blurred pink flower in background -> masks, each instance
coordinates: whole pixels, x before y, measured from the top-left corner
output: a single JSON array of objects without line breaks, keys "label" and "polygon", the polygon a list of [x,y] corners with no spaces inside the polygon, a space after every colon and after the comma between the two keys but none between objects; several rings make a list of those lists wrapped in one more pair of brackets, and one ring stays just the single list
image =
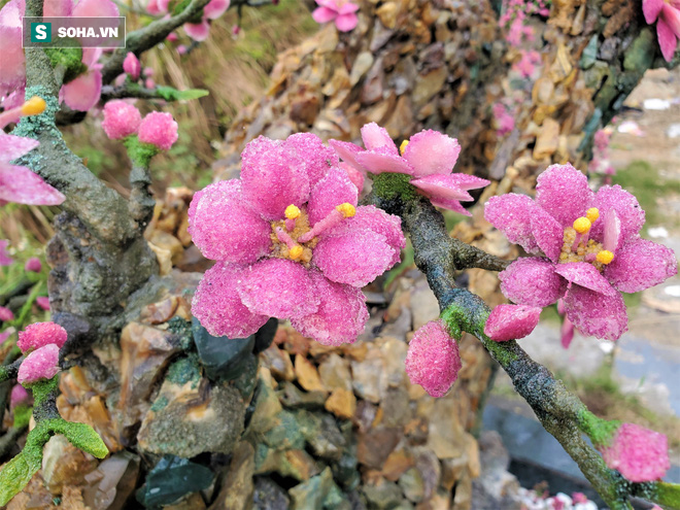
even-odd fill
[{"label": "blurred pink flower in background", "polygon": [[40,273],[42,269],[42,264],[39,258],[35,257],[30,257],[26,262],[24,267],[25,271]]},{"label": "blurred pink flower in background", "polygon": [[346,32],[353,30],[359,22],[356,13],[359,9],[358,5],[347,0],[315,0],[319,7],[313,11],[312,16],[316,22],[322,24],[334,21],[336,27],[339,31]]}]

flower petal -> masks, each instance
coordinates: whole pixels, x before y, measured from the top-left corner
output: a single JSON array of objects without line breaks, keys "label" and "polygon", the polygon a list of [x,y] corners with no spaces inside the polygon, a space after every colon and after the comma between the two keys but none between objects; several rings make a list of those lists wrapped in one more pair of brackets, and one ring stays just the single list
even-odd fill
[{"label": "flower petal", "polygon": [[282,142],[273,140],[261,136],[247,144],[242,154],[242,163],[241,178],[244,197],[250,206],[268,220],[278,220],[283,218],[286,207],[293,204],[299,207],[308,200],[310,192],[310,180],[305,162],[292,147],[286,145]]},{"label": "flower petal", "polygon": [[386,129],[381,127],[376,122],[372,122],[364,125],[361,129],[361,134],[366,150],[373,151],[377,150],[389,154],[399,156],[399,152],[394,142]]},{"label": "flower petal", "polygon": [[342,283],[358,287],[362,287],[372,281],[390,267],[394,259],[394,250],[389,245],[385,236],[371,231],[364,231],[335,236],[328,236],[322,237],[314,249],[312,262],[321,270],[327,278],[338,283]]},{"label": "flower petal", "polygon": [[234,264],[219,262],[206,271],[198,286],[192,302],[192,313],[208,331],[213,336],[226,336],[230,338],[244,338],[254,333],[270,319],[265,315],[254,313],[244,306],[237,292],[237,288],[243,277],[243,273],[247,268]]},{"label": "flower petal", "polygon": [[467,201],[473,201],[473,197],[466,190],[481,188],[488,185],[490,181],[475,176],[463,174],[431,174],[423,177],[416,178],[411,180],[411,184],[426,192],[427,196],[433,196],[450,200]]},{"label": "flower petal", "polygon": [[87,111],[95,105],[100,99],[102,83],[102,75],[100,71],[90,69],[62,87],[63,100],[71,109],[79,111]]},{"label": "flower petal", "polygon": [[519,305],[502,304],[495,307],[489,316],[484,329],[484,333],[494,341],[499,342],[522,338],[527,336],[534,330],[538,323],[542,309],[538,307]]},{"label": "flower petal", "polygon": [[2,71],[0,74],[0,97],[4,96],[9,93],[25,84],[25,58],[23,49],[21,45],[21,28],[17,28],[0,25],[0,46],[2,50],[0,53],[0,68]]},{"label": "flower petal", "polygon": [[230,6],[230,0],[211,0],[203,9],[204,16],[209,19],[216,19],[223,15]]},{"label": "flower petal", "polygon": [[645,239],[639,239],[628,242],[616,252],[613,261],[604,268],[604,275],[619,291],[629,293],[638,292],[659,284],[677,273],[677,261],[672,250],[660,244]]},{"label": "flower petal", "polygon": [[337,15],[337,12],[329,8],[321,6],[323,7],[319,7],[312,12],[312,17],[316,22],[321,24],[329,22],[335,19]]},{"label": "flower petal", "polygon": [[503,195],[491,197],[485,205],[484,215],[486,220],[505,235],[510,242],[521,245],[528,253],[536,253],[540,250],[531,228],[531,218],[538,208],[530,197],[513,193]]},{"label": "flower petal", "polygon": [[349,203],[356,207],[358,199],[358,191],[355,185],[351,181],[345,171],[336,166],[328,171],[327,175],[316,184],[311,193],[307,211],[309,215],[309,221],[312,226],[324,218],[339,205],[345,203]]},{"label": "flower petal", "polygon": [[320,300],[307,269],[299,263],[279,258],[273,258],[260,261],[249,268],[243,275],[243,280],[237,289],[243,303],[253,312],[282,319],[291,318],[299,318],[316,312],[319,306]]},{"label": "flower petal", "polygon": [[642,0],[642,8],[645,19],[648,24],[654,23],[657,19],[664,5],[664,0]]},{"label": "flower petal", "polygon": [[571,263],[563,263],[555,265],[555,272],[564,278],[569,282],[602,294],[609,295],[619,294],[611,285],[608,281],[592,264],[584,262],[573,262]]},{"label": "flower petal", "polygon": [[338,10],[338,14],[342,15],[357,12],[359,9],[359,5],[355,4],[351,2],[347,2],[341,5],[340,5]]},{"label": "flower petal", "polygon": [[506,297],[515,303],[539,307],[545,307],[555,302],[565,294],[567,284],[564,279],[555,273],[555,266],[546,259],[532,257],[518,258],[506,269],[498,274],[501,281],[501,290]]},{"label": "flower petal", "polygon": [[64,202],[65,196],[48,184],[39,176],[26,167],[3,164],[0,164],[0,203],[4,202],[14,202],[23,204],[38,205],[58,205]]},{"label": "flower petal", "polygon": [[364,172],[349,164],[344,162],[340,162],[339,165],[341,169],[345,171],[350,180],[356,187],[359,193],[360,194],[363,189],[365,178]]},{"label": "flower petal", "polygon": [[359,335],[363,332],[369,315],[365,302],[365,298],[361,290],[350,286],[331,282],[319,272],[312,270],[311,275],[314,287],[321,300],[317,311],[312,314],[291,320],[292,326],[302,334],[315,340],[324,345],[335,346],[345,343],[354,343]]},{"label": "flower petal", "polygon": [[358,169],[366,171],[356,159],[356,155],[365,151],[359,146],[352,143],[332,139],[328,142],[340,159]]},{"label": "flower petal", "polygon": [[368,151],[363,151],[355,156],[356,161],[361,167],[365,168],[367,172],[378,174],[385,172],[411,174],[413,173],[413,169],[409,163],[403,158],[397,155]]},{"label": "flower petal", "polygon": [[400,253],[407,243],[401,228],[401,219],[397,216],[391,215],[380,209],[373,206],[361,206],[356,209],[356,216],[347,219],[327,233],[328,236],[349,234],[358,235],[363,231],[369,230],[381,235],[385,236],[387,244],[394,250],[394,254],[391,265],[398,263],[400,259]]},{"label": "flower petal", "polygon": [[565,296],[564,301],[567,318],[572,322],[577,329],[585,335],[589,335],[613,341],[617,340],[627,329],[627,317],[625,304],[622,297],[618,292],[613,295],[607,295],[587,289],[578,285],[572,285]]},{"label": "flower petal", "polygon": [[194,196],[189,209],[189,232],[194,242],[204,256],[210,259],[236,263],[253,263],[268,253],[271,246],[270,234],[271,230],[269,223],[256,215],[245,204],[241,190],[241,184],[237,179],[211,184]]},{"label": "flower petal", "polygon": [[564,349],[568,349],[572,341],[574,336],[575,330],[573,323],[565,316],[562,323],[561,328],[561,344]]},{"label": "flower petal", "polygon": [[[598,208],[601,216],[607,217],[608,211],[612,209],[616,211],[616,214],[621,223],[621,234],[619,240],[619,247],[629,239],[636,237],[645,222],[645,212],[640,206],[635,196],[624,190],[618,185],[612,186],[602,186],[595,195],[592,206]],[[595,221],[592,226],[590,237],[602,241],[604,237],[605,221]]]},{"label": "flower petal", "polygon": [[610,209],[605,212],[603,219],[603,231],[602,238],[603,248],[614,253],[618,248],[622,241],[621,234],[621,222],[619,219],[615,209]]},{"label": "flower petal", "polygon": [[662,6],[662,12],[661,16],[662,20],[666,23],[676,37],[676,38],[680,38],[680,10],[674,7],[667,3]]},{"label": "flower petal", "polygon": [[414,169],[413,175],[419,177],[434,174],[450,174],[457,161],[461,148],[457,140],[439,132],[432,130],[424,130],[412,136],[403,153],[404,158],[411,164]]},{"label": "flower petal", "polygon": [[195,41],[200,42],[205,41],[209,35],[210,25],[206,18],[203,18],[200,23],[185,23],[183,26],[185,32],[189,37]]},{"label": "flower petal", "polygon": [[586,176],[569,164],[564,165],[552,165],[538,176],[536,188],[536,204],[548,212],[565,227],[570,227],[577,218],[584,216],[592,200],[593,194],[589,187]]},{"label": "flower petal", "polygon": [[352,30],[357,26],[358,22],[358,18],[356,14],[352,13],[338,15],[335,19],[335,24],[337,29],[342,32],[348,32]]},{"label": "flower petal", "polygon": [[536,207],[530,218],[531,230],[538,246],[545,255],[553,262],[557,263],[563,246],[564,231],[559,222],[555,219],[546,211],[540,207]]},{"label": "flower petal", "polygon": [[456,200],[449,199],[445,199],[438,197],[429,196],[425,194],[430,200],[432,205],[446,209],[468,216],[472,216],[472,214],[468,211]]},{"label": "flower petal", "polygon": [[39,141],[30,138],[0,133],[0,161],[8,162],[24,155],[39,146]]},{"label": "flower petal", "polygon": [[110,0],[80,0],[73,9],[73,16],[84,17],[116,17],[120,15],[118,8],[114,2]]},{"label": "flower petal", "polygon": [[456,380],[462,365],[457,342],[450,336],[443,321],[438,320],[429,322],[417,330],[409,343],[405,364],[406,371],[412,384],[420,384],[432,397],[441,397],[447,392]]},{"label": "flower petal", "polygon": [[656,29],[657,27],[657,35],[661,51],[664,59],[669,62],[673,59],[677,46],[677,37],[673,32],[671,28],[662,17],[657,22]]},{"label": "flower petal", "polygon": [[294,149],[299,157],[305,161],[307,173],[312,187],[326,175],[331,167],[338,166],[339,162],[338,157],[333,149],[324,145],[322,140],[318,136],[311,133],[298,133],[290,136],[285,140],[285,145]]}]

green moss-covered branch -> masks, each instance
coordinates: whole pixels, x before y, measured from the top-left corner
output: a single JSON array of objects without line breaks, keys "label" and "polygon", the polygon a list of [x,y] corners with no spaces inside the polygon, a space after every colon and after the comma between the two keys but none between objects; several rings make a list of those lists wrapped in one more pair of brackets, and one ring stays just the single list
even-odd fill
[{"label": "green moss-covered branch", "polygon": [[477,337],[491,355],[509,375],[517,392],[528,402],[543,425],[560,443],[612,510],[631,509],[628,499],[632,496],[642,497],[655,502],[664,501],[667,506],[674,496],[668,484],[654,483],[641,484],[629,482],[616,471],[609,469],[597,451],[585,441],[584,433],[596,443],[609,432],[609,422],[594,417],[577,397],[569,392],[561,381],[557,380],[549,370],[531,359],[515,341],[496,343],[483,333],[490,310],[482,299],[465,289],[458,288],[455,283],[456,272],[471,267],[483,267],[477,263],[485,258],[465,244],[451,239],[445,227],[443,216],[424,198],[412,195],[405,187],[411,185],[396,174],[382,174],[381,182],[364,201],[401,217],[403,229],[410,237],[414,250],[414,260],[419,269],[424,272],[439,302],[441,313],[452,335],[459,337],[464,331]]}]

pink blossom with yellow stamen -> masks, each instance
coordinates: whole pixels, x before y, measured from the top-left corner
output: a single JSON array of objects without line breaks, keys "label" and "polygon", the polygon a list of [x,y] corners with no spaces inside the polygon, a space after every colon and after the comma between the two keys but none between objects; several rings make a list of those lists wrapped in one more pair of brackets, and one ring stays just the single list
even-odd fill
[{"label": "pink blossom with yellow stamen", "polygon": [[398,262],[400,250],[406,245],[399,219],[371,206],[357,206],[358,190],[341,167],[333,151],[313,134],[297,134],[282,142],[260,137],[247,145],[242,154],[241,178],[215,183],[195,194],[189,209],[190,232],[195,243],[205,256],[219,262],[206,273],[197,290],[191,310],[211,334],[236,338],[252,334],[271,317],[290,319],[293,326],[303,334],[327,345],[354,342],[363,329],[369,315],[361,288]]},{"label": "pink blossom with yellow stamen", "polygon": [[485,218],[511,241],[520,245],[528,252],[539,256],[518,259],[499,275],[502,292],[514,303],[543,308],[563,298],[567,318],[581,333],[611,340],[617,340],[627,328],[626,306],[619,292],[634,293],[658,284],[677,273],[677,264],[673,251],[659,244],[640,238],[639,232],[645,222],[645,214],[634,196],[618,186],[603,186],[594,194],[590,189],[585,175],[568,164],[551,166],[537,178],[536,199],[512,193],[491,198],[485,207]]}]

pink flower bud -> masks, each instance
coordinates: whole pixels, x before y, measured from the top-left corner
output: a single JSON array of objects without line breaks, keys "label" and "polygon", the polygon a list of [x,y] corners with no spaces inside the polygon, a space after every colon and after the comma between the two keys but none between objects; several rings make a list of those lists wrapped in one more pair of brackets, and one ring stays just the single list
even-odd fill
[{"label": "pink flower bud", "polygon": [[539,321],[541,311],[541,307],[536,307],[519,305],[501,304],[494,308],[489,317],[485,326],[484,333],[496,342],[500,342],[522,338],[530,334],[535,328]]},{"label": "pink flower bud", "polygon": [[174,31],[167,36],[166,40],[170,42],[174,42],[178,40],[178,37],[176,33]]},{"label": "pink flower bud", "polygon": [[13,320],[14,319],[14,315],[12,311],[8,308],[1,306],[0,307],[0,321],[4,322]]},{"label": "pink flower bud", "polygon": [[10,409],[14,409],[16,407],[20,405],[25,405],[29,404],[31,400],[31,396],[24,387],[17,383],[12,389],[10,397]]},{"label": "pink flower bud", "polygon": [[169,150],[178,138],[178,125],[174,120],[171,114],[166,112],[152,112],[144,117],[139,127],[138,134],[139,140],[144,143],[152,144],[163,150]]},{"label": "pink flower bud", "polygon": [[35,257],[31,257],[26,261],[24,269],[27,271],[35,272],[36,273],[40,273],[42,269],[42,264],[39,258]]},{"label": "pink flower bud", "polygon": [[132,52],[128,52],[124,60],[123,65],[123,69],[130,77],[133,81],[137,81],[139,79],[141,72],[141,63],[137,57]]},{"label": "pink flower bud", "polygon": [[150,67],[145,67],[142,72],[143,76],[148,77],[149,77],[153,76],[154,72],[152,68]]},{"label": "pink flower bud", "polygon": [[238,25],[234,25],[232,28],[231,32],[234,37],[238,36],[241,30],[241,27]]},{"label": "pink flower bud", "polygon": [[457,342],[449,334],[443,320],[429,322],[417,330],[409,344],[405,365],[411,383],[421,385],[432,397],[441,397],[446,393],[456,380],[462,364],[460,358]]},{"label": "pink flower bud", "polygon": [[65,329],[59,325],[52,322],[41,322],[28,325],[23,332],[19,332],[19,339],[16,345],[25,353],[32,350],[37,349],[49,344],[53,344],[60,348],[63,346],[67,339],[67,333]]},{"label": "pink flower bud", "polygon": [[49,298],[44,296],[40,296],[36,298],[36,302],[39,307],[46,311],[50,311],[50,305]]},{"label": "pink flower bud", "polygon": [[49,344],[43,346],[29,354],[20,365],[18,373],[17,380],[20,384],[25,385],[34,383],[42,379],[50,379],[56,375],[60,370],[59,363],[59,347],[54,344]]},{"label": "pink flower bud", "polygon": [[186,45],[181,45],[178,45],[176,49],[179,55],[183,55],[187,53],[188,50],[187,49]]},{"label": "pink flower bud", "polygon": [[624,477],[633,482],[644,482],[653,481],[663,477],[670,466],[667,437],[663,434],[650,430],[635,424],[625,423],[619,427],[613,438],[610,446],[600,448],[606,464],[609,468],[618,470]]},{"label": "pink flower bud", "polygon": [[136,107],[122,100],[113,100],[105,104],[104,111],[104,120],[102,123],[102,127],[110,139],[120,139],[135,133],[139,127],[141,122],[141,115]]},{"label": "pink flower bud", "polygon": [[151,78],[146,78],[144,83],[146,88],[153,89],[151,88],[155,88],[156,85],[154,80]]}]

